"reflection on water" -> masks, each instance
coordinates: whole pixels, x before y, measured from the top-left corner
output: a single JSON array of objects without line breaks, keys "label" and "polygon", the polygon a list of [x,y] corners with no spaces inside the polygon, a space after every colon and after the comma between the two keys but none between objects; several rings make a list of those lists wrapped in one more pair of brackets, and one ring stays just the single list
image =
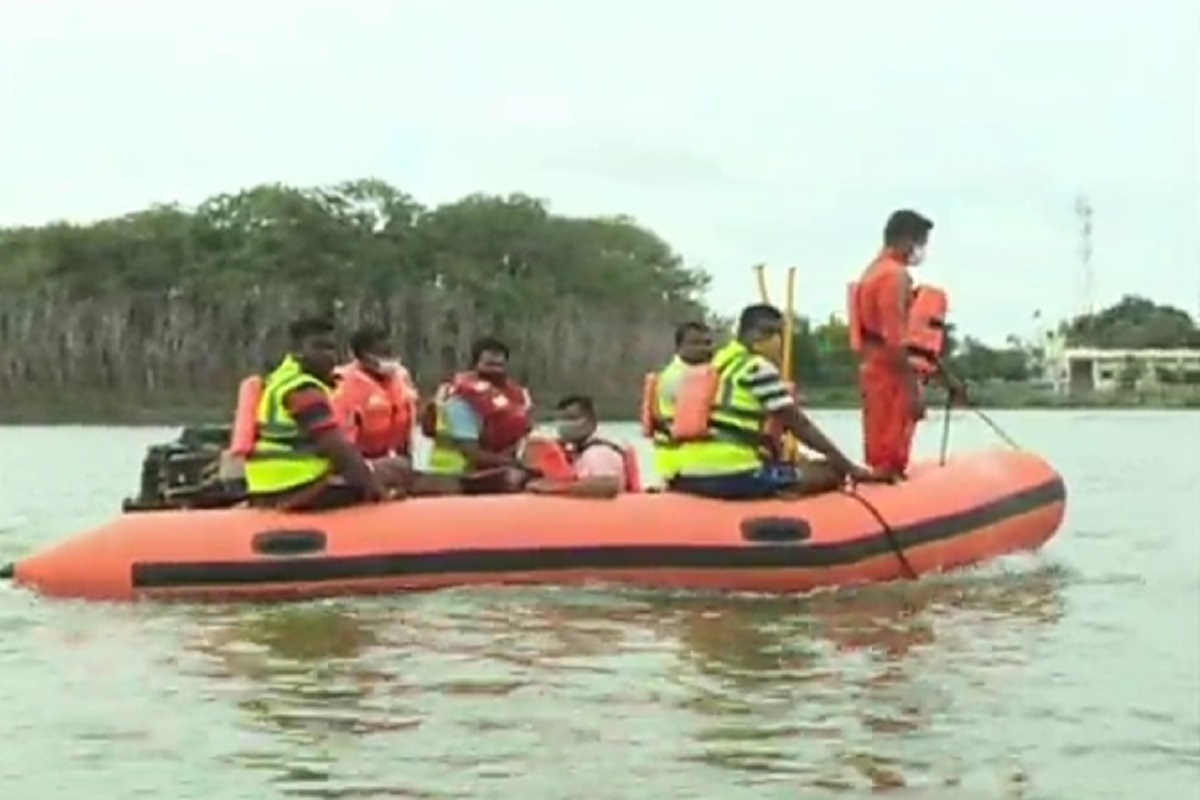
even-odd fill
[{"label": "reflection on water", "polygon": [[[942,714],[953,713],[954,695],[944,681],[949,658],[994,664],[1020,657],[1022,625],[1050,625],[1062,617],[1062,571],[1045,567],[1033,572],[961,575],[847,592],[828,592],[800,599],[726,604],[709,600],[681,612],[681,638],[700,673],[713,678],[697,691],[692,707],[713,720],[701,730],[704,760],[729,769],[769,774],[773,781],[790,774],[797,783],[832,789],[904,787],[910,774],[924,783],[937,764],[905,755]],[[941,783],[956,784],[961,776],[951,773],[940,776]],[[938,660],[934,680],[927,679],[930,657]]]},{"label": "reflection on water", "polygon": [[[960,767],[928,759],[928,738],[937,738],[937,718],[955,712],[954,672],[986,683],[1022,660],[1029,627],[1051,625],[1062,615],[1061,572],[1045,567],[1034,571],[957,576],[911,584],[786,599],[589,591],[479,591],[373,602],[342,602],[243,609],[189,609],[199,626],[190,647],[203,658],[190,669],[193,676],[232,686],[247,729],[269,734],[230,760],[267,777],[274,788],[294,796],[468,796],[525,779],[531,748],[610,749],[615,741],[646,746],[646,767],[657,771],[709,769],[728,785],[835,792],[926,784],[954,785],[963,778]],[[557,775],[538,755],[539,781],[554,793],[571,787],[570,764]],[[390,770],[362,755],[368,751],[391,752]],[[447,772],[462,774],[461,785],[420,778]],[[560,714],[555,697],[570,697],[576,712]],[[602,763],[585,769],[603,775]]]},{"label": "reflection on water", "polygon": [[[1200,465],[1194,454],[1200,416],[1167,414],[1001,413],[996,417],[1019,441],[1034,443],[1063,471],[1072,492],[1066,527],[1042,558],[1070,566],[1066,573],[1021,559],[1020,566],[881,588],[790,600],[596,591],[476,590],[353,602],[256,608],[120,607],[48,602],[0,585],[0,779],[12,798],[266,800],[278,797],[458,797],[531,800],[751,800],[886,797],[959,800],[1179,800],[1193,795],[1200,773],[1200,538],[1194,534]],[[8,560],[110,516],[147,446],[173,431],[0,428],[0,454],[20,453],[21,480],[0,481],[0,553]],[[991,443],[986,428],[964,417],[953,438],[962,449]],[[854,414],[818,412],[834,438],[859,435]],[[928,426],[920,450],[937,453],[938,428]],[[637,440],[634,429],[610,434]]]}]

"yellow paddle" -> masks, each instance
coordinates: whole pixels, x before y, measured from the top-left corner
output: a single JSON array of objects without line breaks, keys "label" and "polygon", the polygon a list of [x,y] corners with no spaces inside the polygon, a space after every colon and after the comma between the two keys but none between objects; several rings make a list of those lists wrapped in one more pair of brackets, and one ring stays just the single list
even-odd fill
[{"label": "yellow paddle", "polygon": [[[783,379],[789,383],[793,383],[793,350],[795,307],[795,283],[797,267],[790,266],[787,273],[785,314],[781,363],[781,372]],[[804,460],[804,455],[797,440],[791,433],[785,433],[783,440],[783,460],[787,463],[798,463]],[[763,303],[771,304],[765,274],[765,264],[759,264],[754,267],[759,295]]]},{"label": "yellow paddle", "polygon": [[765,271],[766,265],[760,263],[753,267],[756,274],[756,278],[757,286],[761,302],[771,305],[765,278]]}]

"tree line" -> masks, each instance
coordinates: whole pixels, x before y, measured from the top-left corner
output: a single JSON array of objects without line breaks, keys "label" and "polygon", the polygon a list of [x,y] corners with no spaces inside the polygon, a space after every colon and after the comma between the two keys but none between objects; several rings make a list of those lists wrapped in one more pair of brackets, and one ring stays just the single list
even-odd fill
[{"label": "tree line", "polygon": [[85,225],[64,223],[0,230],[0,393],[9,396],[96,392],[123,395],[147,404],[191,394],[213,397],[230,392],[240,376],[276,359],[288,321],[302,314],[332,314],[346,331],[368,322],[387,326],[411,370],[426,387],[465,364],[471,340],[486,333],[503,337],[514,350],[514,372],[539,393],[584,389],[604,398],[629,394],[646,367],[669,358],[673,323],[706,315],[701,300],[709,275],[690,266],[660,237],[626,216],[575,218],[552,213],[543,201],[524,195],[473,195],[432,209],[379,180],[362,180],[325,187],[299,188],[268,185],[210,198],[192,210],[169,204]]},{"label": "tree line", "polygon": [[[425,388],[464,365],[472,339],[489,333],[506,339],[514,350],[514,373],[540,395],[579,390],[632,407],[642,373],[670,357],[672,327],[685,319],[713,318],[702,300],[711,280],[653,232],[626,216],[582,218],[554,214],[543,201],[524,195],[473,195],[432,208],[378,179],[318,187],[266,185],[210,198],[192,209],[166,204],[100,222],[0,229],[0,413],[12,398],[118,397],[149,406],[186,399],[227,399],[239,377],[276,359],[288,321],[302,314],[333,314],[345,331],[369,322],[389,328],[404,359]],[[1073,345],[1120,347],[1200,346],[1196,324],[1184,311],[1128,296],[1109,309],[1064,323],[1060,332]],[[835,316],[820,322],[798,317],[794,345],[796,377],[805,388],[852,386],[856,370],[844,320]],[[956,371],[973,380],[1029,378],[1037,355],[1014,338],[1000,348],[952,335],[949,358]]]}]

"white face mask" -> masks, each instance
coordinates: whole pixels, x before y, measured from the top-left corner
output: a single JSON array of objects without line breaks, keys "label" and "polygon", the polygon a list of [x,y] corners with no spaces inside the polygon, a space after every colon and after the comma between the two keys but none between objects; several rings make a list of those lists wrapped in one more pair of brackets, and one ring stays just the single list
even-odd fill
[{"label": "white face mask", "polygon": [[924,260],[926,249],[924,245],[915,245],[908,258],[908,265],[915,266],[921,264]]},{"label": "white face mask", "polygon": [[397,359],[391,358],[393,359],[382,359],[378,361],[378,367],[381,373],[389,375],[399,372],[401,368],[401,362]]},{"label": "white face mask", "polygon": [[380,375],[394,375],[401,367],[401,363],[398,359],[392,358],[379,358],[372,356],[361,360],[366,367]]}]

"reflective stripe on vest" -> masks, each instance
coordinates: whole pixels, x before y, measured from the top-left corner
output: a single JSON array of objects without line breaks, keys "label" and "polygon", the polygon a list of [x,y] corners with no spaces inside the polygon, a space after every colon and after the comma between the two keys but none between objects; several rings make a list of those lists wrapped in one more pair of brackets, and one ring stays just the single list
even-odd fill
[{"label": "reflective stripe on vest", "polygon": [[744,345],[734,341],[714,355],[713,364],[718,373],[718,387],[710,419],[711,438],[703,441],[679,443],[676,447],[675,464],[678,474],[692,476],[711,476],[751,471],[762,466],[761,446],[765,441],[762,432],[767,416],[766,409],[753,394],[741,386],[741,379],[754,370],[762,357],[751,352]]},{"label": "reflective stripe on vest", "polygon": [[295,359],[289,355],[266,380],[256,413],[256,439],[254,448],[246,459],[245,474],[248,489],[251,494],[270,494],[284,491],[311,483],[329,473],[331,465],[327,459],[315,452],[283,401],[288,393],[299,388],[311,386],[319,388],[332,400],[332,394],[328,386],[303,371]]}]

